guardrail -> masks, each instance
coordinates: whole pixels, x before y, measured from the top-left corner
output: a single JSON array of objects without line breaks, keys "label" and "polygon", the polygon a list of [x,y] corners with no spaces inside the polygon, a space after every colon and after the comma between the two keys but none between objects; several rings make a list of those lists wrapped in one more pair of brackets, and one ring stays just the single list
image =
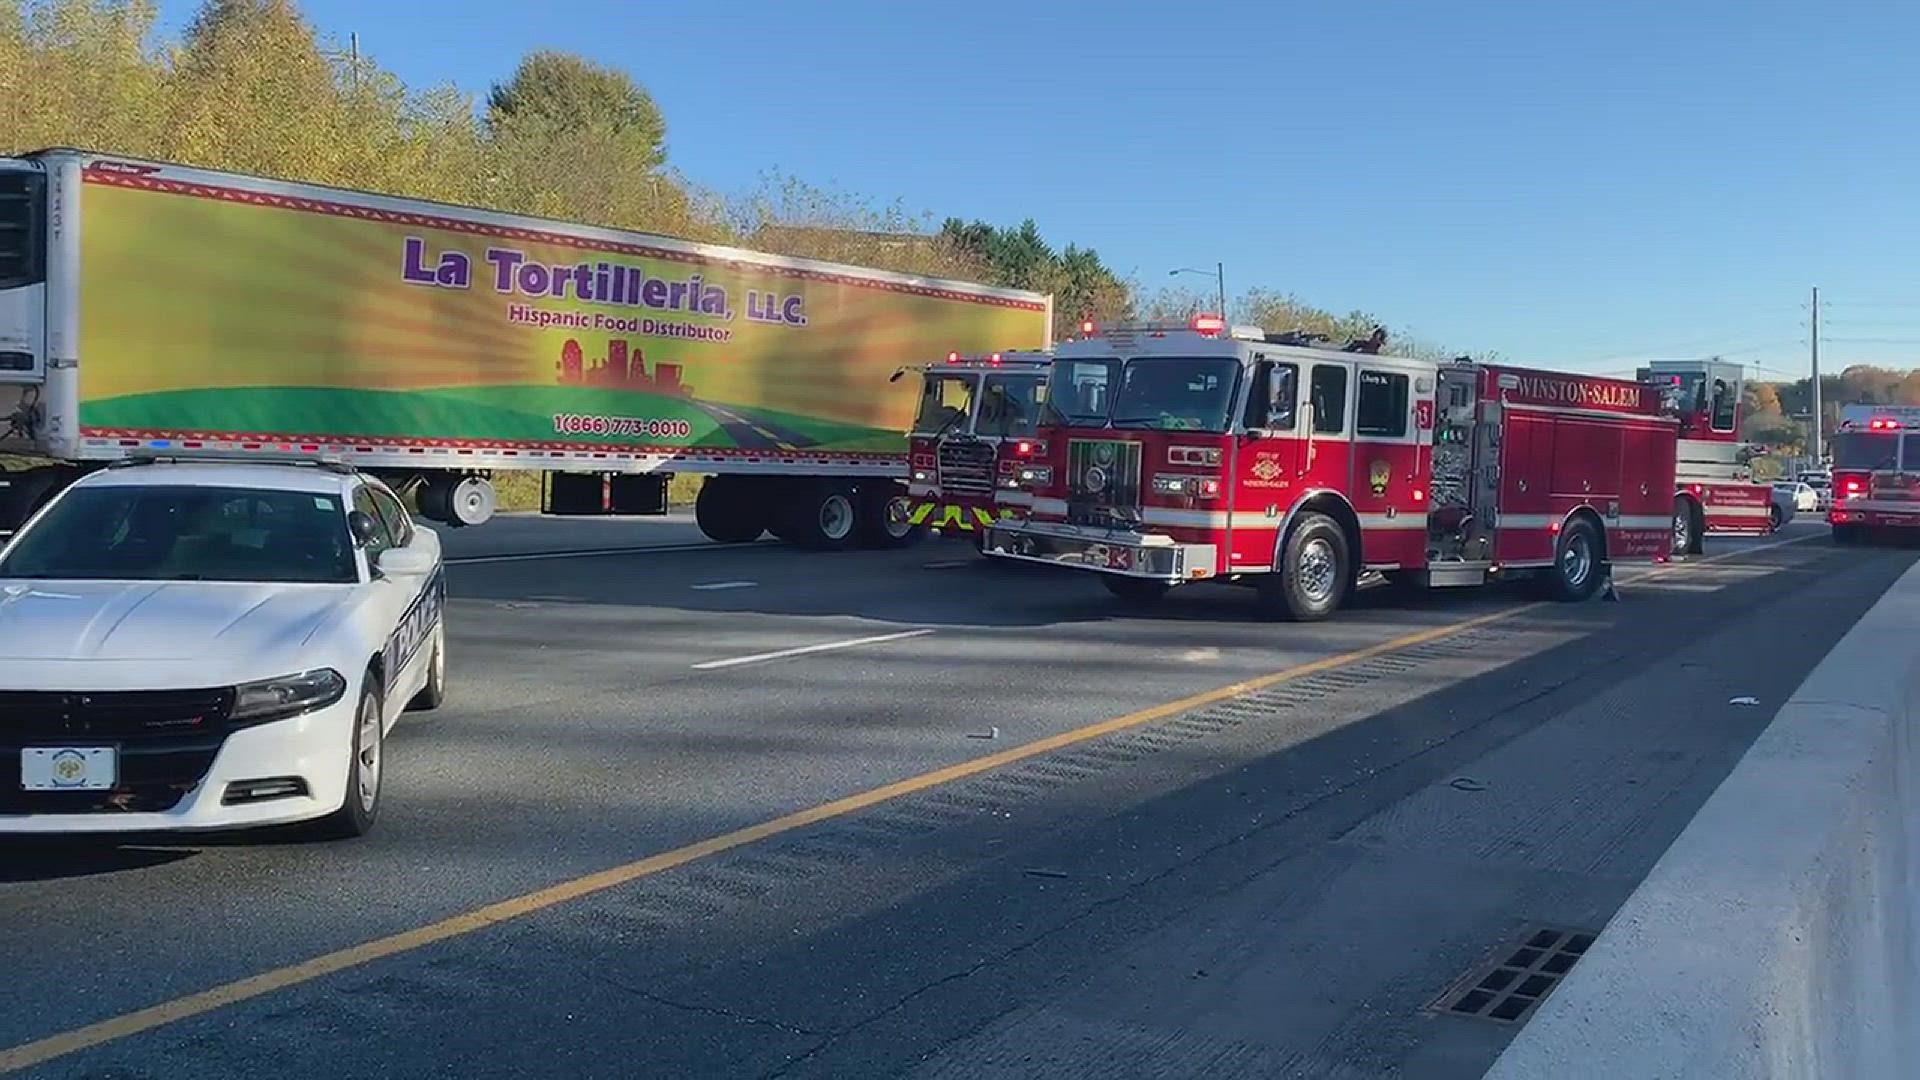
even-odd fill
[{"label": "guardrail", "polygon": [[1489,1080],[1634,1080],[1653,1077],[1858,1079],[1920,1077],[1920,752],[1913,728],[1920,719],[1920,565],[1906,573],[1817,666],[1568,975],[1486,1075]]}]

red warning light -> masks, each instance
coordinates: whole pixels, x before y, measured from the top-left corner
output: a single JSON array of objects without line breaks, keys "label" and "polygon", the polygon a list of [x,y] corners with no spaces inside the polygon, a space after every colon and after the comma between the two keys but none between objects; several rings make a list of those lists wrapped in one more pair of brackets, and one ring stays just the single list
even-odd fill
[{"label": "red warning light", "polygon": [[1869,430],[1890,430],[1899,428],[1900,424],[1897,419],[1889,418],[1875,418],[1869,421]]},{"label": "red warning light", "polygon": [[1220,315],[1203,313],[1194,315],[1190,321],[1190,329],[1200,333],[1212,335],[1221,333],[1226,330],[1226,320]]},{"label": "red warning light", "polygon": [[958,363],[961,359],[960,354],[956,351],[949,353],[947,359],[949,363]]},{"label": "red warning light", "polygon": [[1089,319],[1082,322],[1080,326],[1082,335],[1090,336],[1095,333],[1096,328],[1094,321]]}]

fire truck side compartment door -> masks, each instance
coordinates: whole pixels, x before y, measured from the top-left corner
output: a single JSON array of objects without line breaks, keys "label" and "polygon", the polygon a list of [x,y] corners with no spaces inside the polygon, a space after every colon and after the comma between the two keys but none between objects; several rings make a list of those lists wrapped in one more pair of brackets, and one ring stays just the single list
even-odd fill
[{"label": "fire truck side compartment door", "polygon": [[1503,409],[1503,429],[1501,441],[1498,518],[1494,557],[1500,563],[1538,563],[1552,561],[1556,539],[1551,530],[1551,487],[1555,434],[1552,417],[1522,409]]},{"label": "fire truck side compartment door", "polygon": [[1553,469],[1551,494],[1574,500],[1589,502],[1604,513],[1608,502],[1618,499],[1622,456],[1622,429],[1618,423],[1577,417],[1558,417],[1553,419]]}]

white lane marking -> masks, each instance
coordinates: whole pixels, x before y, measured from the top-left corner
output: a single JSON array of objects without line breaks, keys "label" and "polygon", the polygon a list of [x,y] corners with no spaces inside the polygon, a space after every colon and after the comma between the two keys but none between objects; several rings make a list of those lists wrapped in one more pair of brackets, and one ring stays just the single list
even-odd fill
[{"label": "white lane marking", "polygon": [[936,630],[929,628],[798,647],[759,654],[697,663],[692,665],[693,670],[714,670],[814,653],[851,648],[866,645],[883,643],[934,634]]},{"label": "white lane marking", "polygon": [[506,562],[533,561],[655,554],[716,550],[730,550],[774,545],[779,541],[764,540],[741,544],[705,542],[671,545],[661,545],[564,551],[448,557],[444,561],[449,565],[471,565]]},{"label": "white lane marking", "polygon": [[737,581],[723,581],[694,584],[689,587],[694,590],[709,591],[727,590],[756,587],[758,582],[742,580]]}]

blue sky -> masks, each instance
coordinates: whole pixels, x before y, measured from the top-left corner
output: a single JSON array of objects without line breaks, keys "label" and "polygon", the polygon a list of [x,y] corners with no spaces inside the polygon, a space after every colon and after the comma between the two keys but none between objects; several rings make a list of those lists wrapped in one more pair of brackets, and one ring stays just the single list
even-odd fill
[{"label": "blue sky", "polygon": [[[1808,287],[1821,285],[1827,324],[1823,369],[1855,361],[1920,366],[1920,4],[1622,1],[1592,4],[1305,2],[826,2],[575,0],[538,6],[489,0],[302,0],[322,34],[358,33],[363,51],[416,87],[447,81],[481,94],[533,46],[562,48],[626,68],[653,93],[667,115],[671,163],[705,185],[739,191],[770,168],[931,212],[1012,224],[1031,215],[1051,240],[1095,247],[1109,264],[1158,286],[1172,267],[1225,264],[1229,292],[1260,284],[1336,310],[1367,308],[1405,332],[1463,349],[1496,349],[1512,359],[1607,372],[1651,355],[1728,354],[1772,377],[1806,372]],[[164,21],[177,28],[193,11],[188,0],[161,0]]]}]

